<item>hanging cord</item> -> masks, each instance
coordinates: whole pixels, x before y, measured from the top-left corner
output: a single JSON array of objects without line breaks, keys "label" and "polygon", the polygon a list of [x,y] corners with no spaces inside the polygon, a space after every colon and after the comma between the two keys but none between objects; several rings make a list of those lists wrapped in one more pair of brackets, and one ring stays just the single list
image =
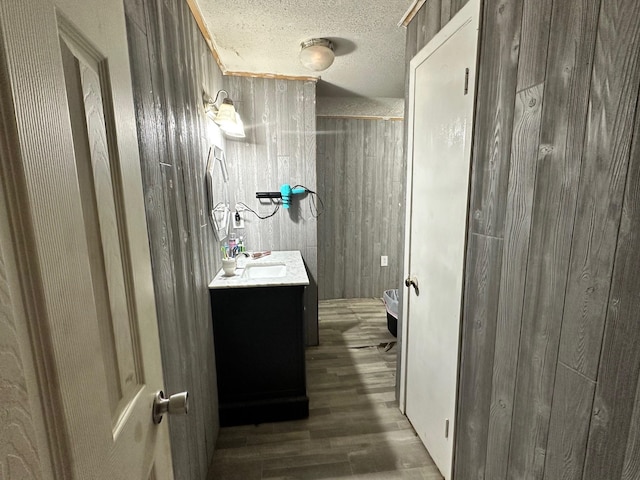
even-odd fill
[{"label": "hanging cord", "polygon": [[[309,189],[303,185],[298,184],[292,188],[303,188],[306,193],[310,195],[311,202],[309,206],[311,214],[314,218],[318,218],[324,211],[325,207],[322,199],[316,192]],[[318,208],[318,204],[316,202],[316,197],[321,207],[320,211]]]},{"label": "hanging cord", "polygon": [[[274,211],[268,215],[264,216],[262,216],[242,202],[237,202],[236,205],[236,211],[238,210],[238,206],[241,206],[243,211],[248,211],[252,213],[257,217],[262,220],[267,219],[273,216],[278,212],[280,207],[280,203],[276,203],[276,204]],[[272,203],[275,203],[275,202],[272,201]]]}]

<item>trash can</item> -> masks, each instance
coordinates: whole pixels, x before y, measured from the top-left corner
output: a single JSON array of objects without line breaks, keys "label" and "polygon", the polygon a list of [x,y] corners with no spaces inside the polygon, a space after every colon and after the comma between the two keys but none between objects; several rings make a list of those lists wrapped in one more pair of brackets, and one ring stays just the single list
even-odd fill
[{"label": "trash can", "polygon": [[397,328],[398,322],[399,308],[398,289],[393,289],[384,291],[383,298],[386,307],[387,317],[387,324],[389,332],[394,336],[397,337]]}]

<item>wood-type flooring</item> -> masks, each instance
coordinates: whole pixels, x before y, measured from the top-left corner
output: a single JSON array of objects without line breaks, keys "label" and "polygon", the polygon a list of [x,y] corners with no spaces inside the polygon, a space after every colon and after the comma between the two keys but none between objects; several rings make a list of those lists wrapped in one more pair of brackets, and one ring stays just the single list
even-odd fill
[{"label": "wood-type flooring", "polygon": [[397,340],[387,331],[385,310],[381,299],[322,300],[319,304],[320,320],[320,346],[306,348],[307,389],[310,400],[310,416],[306,420],[221,428],[208,480],[311,479],[351,479],[392,480],[397,479],[442,480],[441,475],[407,419],[399,412],[395,396]]}]

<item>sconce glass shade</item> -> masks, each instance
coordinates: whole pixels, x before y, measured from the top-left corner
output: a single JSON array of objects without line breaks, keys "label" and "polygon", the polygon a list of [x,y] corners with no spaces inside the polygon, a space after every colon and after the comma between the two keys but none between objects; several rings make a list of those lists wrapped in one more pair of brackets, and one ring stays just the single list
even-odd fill
[{"label": "sconce glass shade", "polygon": [[236,121],[232,124],[230,123],[221,128],[224,134],[230,137],[237,138],[245,138],[245,133],[244,126],[239,114],[235,111],[235,117]]},{"label": "sconce glass shade", "polygon": [[[239,114],[236,111],[232,100],[228,97],[228,93],[224,90],[220,90],[216,95],[215,99],[211,99],[204,91],[203,93],[204,107],[206,115],[215,122],[219,126],[221,131],[227,136],[235,138],[245,138],[244,126]],[[226,96],[219,107],[216,107],[216,102],[221,93]]]},{"label": "sconce glass shade", "polygon": [[225,98],[220,106],[216,115],[213,121],[223,128],[230,125],[236,123],[236,112],[233,103],[229,98]]},{"label": "sconce glass shade", "polygon": [[331,66],[335,58],[333,43],[329,40],[320,38],[321,39],[311,39],[306,41],[301,44],[301,50],[299,56],[300,61],[305,68],[315,71],[322,71]]}]

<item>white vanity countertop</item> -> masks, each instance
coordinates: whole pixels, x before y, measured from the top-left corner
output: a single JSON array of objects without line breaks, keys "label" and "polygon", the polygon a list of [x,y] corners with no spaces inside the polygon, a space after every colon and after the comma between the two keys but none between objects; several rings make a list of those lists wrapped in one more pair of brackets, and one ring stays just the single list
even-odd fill
[{"label": "white vanity countertop", "polygon": [[[273,251],[272,253],[258,259],[247,258],[243,256],[238,257],[235,275],[231,276],[225,276],[222,269],[218,272],[209,285],[210,289],[259,287],[282,286],[309,285],[309,281],[306,270],[300,251]],[[267,265],[282,264],[286,265],[286,275],[279,277],[267,278],[247,278],[243,275],[246,266],[252,264],[260,264]]]}]

